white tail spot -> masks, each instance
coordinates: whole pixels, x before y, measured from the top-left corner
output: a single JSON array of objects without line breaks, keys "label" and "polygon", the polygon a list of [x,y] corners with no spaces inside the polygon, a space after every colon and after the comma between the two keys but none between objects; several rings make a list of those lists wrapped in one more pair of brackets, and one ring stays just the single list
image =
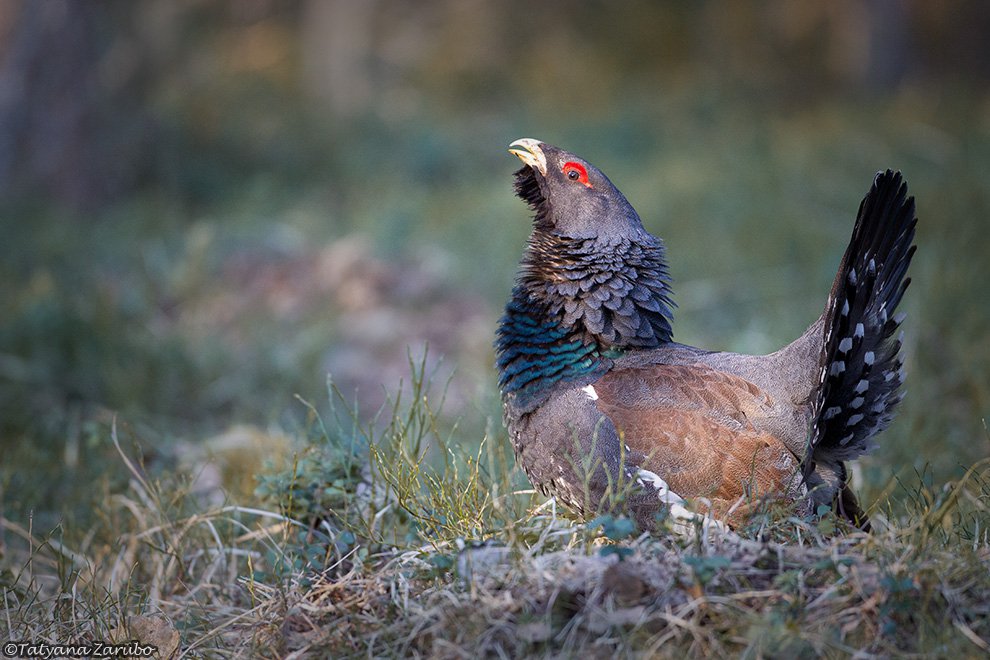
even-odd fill
[{"label": "white tail spot", "polygon": [[585,387],[581,389],[587,394],[589,399],[594,400],[598,400],[598,395],[596,391],[593,386],[589,384]]}]

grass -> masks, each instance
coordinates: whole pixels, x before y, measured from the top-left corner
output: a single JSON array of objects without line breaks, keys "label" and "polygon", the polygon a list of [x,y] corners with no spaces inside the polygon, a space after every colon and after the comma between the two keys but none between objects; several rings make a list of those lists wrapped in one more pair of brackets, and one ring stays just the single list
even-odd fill
[{"label": "grass", "polygon": [[130,479],[127,488],[106,498],[94,524],[76,544],[59,528],[45,533],[6,518],[0,520],[4,567],[0,579],[5,614],[0,620],[4,639],[57,642],[136,639],[178,649],[176,657],[426,656],[431,657],[559,657],[581,652],[605,657],[674,656],[737,657],[919,654],[971,658],[990,651],[990,462],[978,463],[958,481],[933,490],[920,483],[902,486],[906,512],[876,515],[878,531],[868,535],[844,527],[830,516],[819,519],[771,514],[735,534],[688,538],[674,534],[640,535],[626,518],[609,516],[584,524],[568,519],[524,486],[504,443],[485,438],[477,452],[463,452],[438,415],[443,396],[433,405],[422,363],[413,365],[408,399],[398,392],[377,423],[362,423],[336,392],[324,416],[308,403],[309,432],[284,470],[269,469],[251,506],[226,503],[204,508],[186,482],[152,479],[112,430],[113,446]]}]

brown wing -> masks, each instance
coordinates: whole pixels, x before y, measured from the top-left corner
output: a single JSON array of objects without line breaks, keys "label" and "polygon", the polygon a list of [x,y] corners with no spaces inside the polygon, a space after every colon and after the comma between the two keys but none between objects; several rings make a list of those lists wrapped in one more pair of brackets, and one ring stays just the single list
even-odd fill
[{"label": "brown wing", "polygon": [[647,456],[641,465],[661,476],[675,493],[688,498],[708,497],[717,516],[741,500],[734,519],[762,496],[787,494],[792,490],[798,462],[780,440],[768,433],[756,430],[747,418],[773,406],[773,402],[767,394],[748,381],[701,364],[688,365],[658,365],[611,371],[594,384],[599,410],[609,417],[629,449]]}]

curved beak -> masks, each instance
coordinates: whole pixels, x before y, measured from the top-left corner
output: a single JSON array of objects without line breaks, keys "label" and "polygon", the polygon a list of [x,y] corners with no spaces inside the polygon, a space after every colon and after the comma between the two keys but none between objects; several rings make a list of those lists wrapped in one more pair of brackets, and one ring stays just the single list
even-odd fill
[{"label": "curved beak", "polygon": [[527,138],[524,138],[513,141],[509,146],[509,152],[518,157],[526,165],[537,170],[541,175],[546,176],[547,170],[546,157],[540,146],[542,143],[538,140]]}]

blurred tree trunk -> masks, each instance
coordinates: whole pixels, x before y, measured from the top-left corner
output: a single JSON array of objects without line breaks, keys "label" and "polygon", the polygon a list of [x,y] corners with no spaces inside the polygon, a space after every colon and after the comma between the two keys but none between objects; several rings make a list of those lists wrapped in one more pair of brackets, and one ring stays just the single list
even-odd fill
[{"label": "blurred tree trunk", "polygon": [[332,112],[338,117],[350,117],[367,109],[373,97],[373,24],[377,8],[375,0],[306,0],[302,14],[302,34],[303,72],[306,90],[327,103]]},{"label": "blurred tree trunk", "polygon": [[865,83],[872,87],[887,90],[895,88],[905,76],[909,68],[911,52],[908,25],[909,21],[907,3],[903,0],[871,0],[865,4],[870,15],[869,56],[870,63],[867,73]]},{"label": "blurred tree trunk", "polygon": [[[135,117],[134,98],[127,98],[126,86],[106,59],[111,31],[100,29],[112,23],[107,14],[121,15],[130,11],[128,4],[63,0],[26,1],[18,3],[4,15],[6,39],[0,46],[0,197],[26,199],[36,196],[82,210],[97,208],[132,183],[136,175],[136,161],[141,152],[140,113]],[[134,60],[125,65],[132,72],[138,68]]]},{"label": "blurred tree trunk", "polygon": [[823,5],[830,14],[830,34],[828,60],[831,70],[843,83],[855,85],[861,89],[886,92],[896,88],[905,75],[910,64],[910,47],[908,29],[909,18],[906,3],[902,0],[844,0]]}]

